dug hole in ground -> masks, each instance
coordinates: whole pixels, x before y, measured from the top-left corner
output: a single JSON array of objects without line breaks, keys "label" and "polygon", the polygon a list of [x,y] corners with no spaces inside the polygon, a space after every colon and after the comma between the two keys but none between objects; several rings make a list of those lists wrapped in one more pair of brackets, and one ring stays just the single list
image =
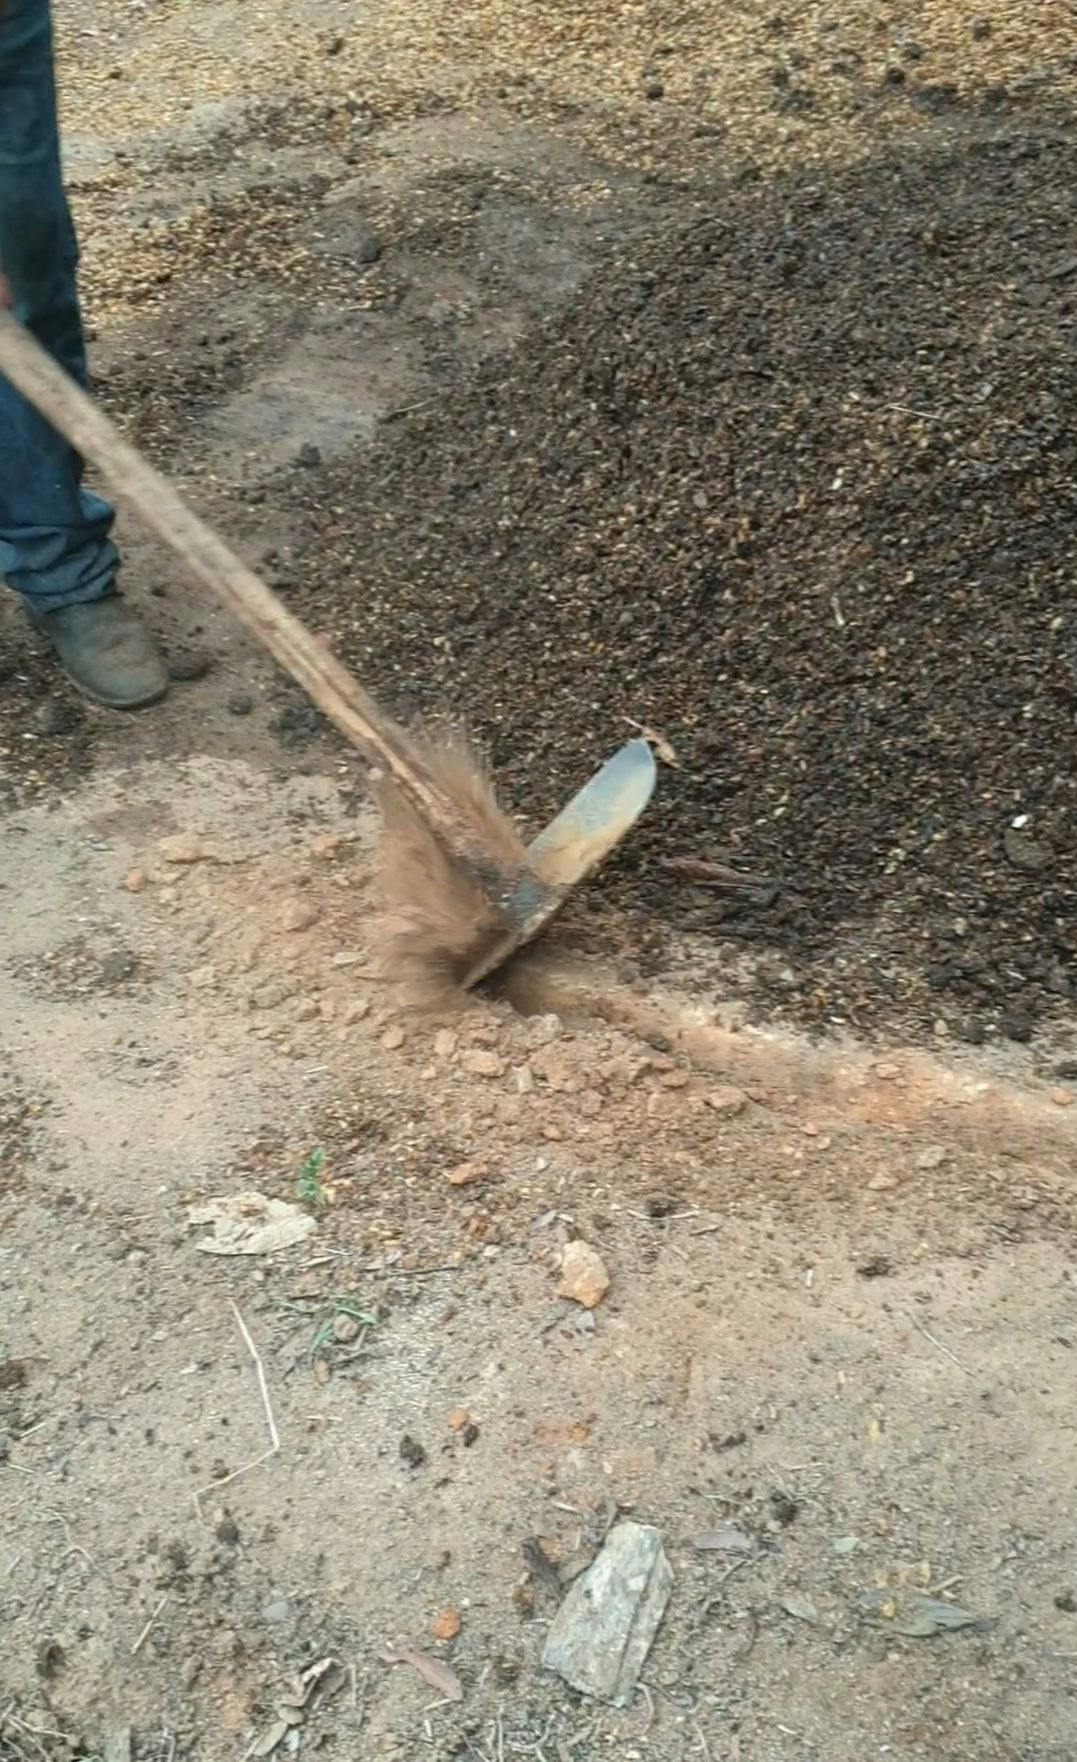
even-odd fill
[{"label": "dug hole in ground", "polygon": [[0,1154],[0,1756],[41,1761],[303,1756],[736,1762],[1067,1760],[1077,1749],[1073,1215],[1074,335],[1072,20],[1064,6],[809,10],[599,7],[383,5],[71,4],[59,9],[67,155],[100,392],[118,419],[392,709],[465,715],[487,742],[508,799],[535,831],[637,723],[657,738],[663,774],[640,833],[501,990],[447,1023],[416,1020],[379,977],[371,934],[376,832],[358,759],[130,523],[121,522],[128,592],[167,639],[177,684],[160,710],[124,721],[75,702],[9,602],[0,625],[4,1068]]}]

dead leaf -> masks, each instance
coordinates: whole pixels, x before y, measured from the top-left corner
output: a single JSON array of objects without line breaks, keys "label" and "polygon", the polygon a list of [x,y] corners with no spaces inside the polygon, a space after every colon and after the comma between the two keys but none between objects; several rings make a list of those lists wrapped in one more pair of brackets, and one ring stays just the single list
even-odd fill
[{"label": "dead leaf", "polygon": [[203,1252],[219,1255],[256,1255],[273,1253],[302,1241],[316,1229],[316,1221],[308,1212],[297,1206],[252,1191],[210,1200],[187,1208],[187,1219],[191,1225],[208,1224],[213,1226],[213,1233],[195,1244]]},{"label": "dead leaf", "polygon": [[866,1594],[861,1605],[872,1624],[907,1637],[926,1638],[970,1628],[985,1631],[992,1625],[991,1621],[957,1605],[926,1595],[915,1594],[897,1601],[874,1592]]},{"label": "dead leaf", "polygon": [[732,1523],[722,1525],[710,1531],[702,1533],[693,1538],[693,1546],[700,1551],[719,1551],[735,1553],[750,1553],[754,1547],[753,1538],[738,1526]]},{"label": "dead leaf", "polygon": [[623,718],[627,724],[637,730],[638,734],[650,744],[659,760],[670,768],[680,768],[680,762],[675,749],[668,739],[659,731],[630,717]]},{"label": "dead leaf", "polygon": [[445,1662],[420,1650],[410,1642],[401,1640],[381,1654],[381,1661],[388,1664],[406,1663],[415,1669],[427,1684],[453,1702],[460,1702],[463,1698],[463,1688],[454,1670]]},{"label": "dead leaf", "polygon": [[247,1758],[263,1758],[271,1754],[286,1736],[290,1728],[290,1721],[279,1719],[268,1726],[261,1736],[253,1741],[246,1753]]}]

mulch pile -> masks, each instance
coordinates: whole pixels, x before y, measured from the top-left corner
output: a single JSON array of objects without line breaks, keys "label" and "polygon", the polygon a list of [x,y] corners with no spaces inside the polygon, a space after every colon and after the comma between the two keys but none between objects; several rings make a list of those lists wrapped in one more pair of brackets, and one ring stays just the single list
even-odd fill
[{"label": "mulch pile", "polygon": [[[638,721],[662,732],[682,765],[662,775],[659,800],[612,870],[601,896],[660,921],[780,951],[759,966],[768,1009],[806,1021],[947,1025],[971,1040],[996,1031],[1021,1040],[1074,993],[1077,655],[1077,263],[1072,226],[1077,146],[1060,131],[986,124],[981,116],[943,141],[838,174],[816,167],[780,182],[715,187],[700,218],[625,254],[509,359],[394,427],[391,446],[303,492],[325,502],[296,592],[302,608],[356,670],[402,708],[461,712],[487,741],[507,799],[539,825]],[[738,892],[707,890],[667,861],[714,858],[778,883]]]}]

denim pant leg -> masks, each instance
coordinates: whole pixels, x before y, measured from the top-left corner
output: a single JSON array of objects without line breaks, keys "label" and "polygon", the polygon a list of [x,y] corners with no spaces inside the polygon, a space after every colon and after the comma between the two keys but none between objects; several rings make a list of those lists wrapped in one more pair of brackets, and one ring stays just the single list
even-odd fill
[{"label": "denim pant leg", "polygon": [[[15,314],[62,365],[85,383],[86,362],[76,288],[77,243],[61,179],[49,0],[0,0],[0,269],[8,285]],[[119,559],[109,536],[114,516],[110,506],[81,487],[81,462],[75,452],[0,376],[0,574],[40,612],[98,598],[112,590]]]}]

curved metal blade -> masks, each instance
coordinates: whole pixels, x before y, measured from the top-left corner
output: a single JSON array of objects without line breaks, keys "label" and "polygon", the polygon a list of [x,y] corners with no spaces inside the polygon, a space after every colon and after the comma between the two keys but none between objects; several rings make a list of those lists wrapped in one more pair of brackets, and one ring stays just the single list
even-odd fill
[{"label": "curved metal blade", "polygon": [[506,930],[467,975],[465,987],[472,986],[503,963],[516,949],[536,936],[557,913],[571,888],[595,869],[638,820],[654,790],[658,771],[648,742],[638,738],[628,743],[606,762],[528,847],[530,868],[501,907]]},{"label": "curved metal blade", "polygon": [[653,754],[647,740],[637,739],[626,744],[604,764],[529,846],[528,854],[534,873],[548,886],[567,889],[590,873],[633,826],[653,795],[657,773]]}]

